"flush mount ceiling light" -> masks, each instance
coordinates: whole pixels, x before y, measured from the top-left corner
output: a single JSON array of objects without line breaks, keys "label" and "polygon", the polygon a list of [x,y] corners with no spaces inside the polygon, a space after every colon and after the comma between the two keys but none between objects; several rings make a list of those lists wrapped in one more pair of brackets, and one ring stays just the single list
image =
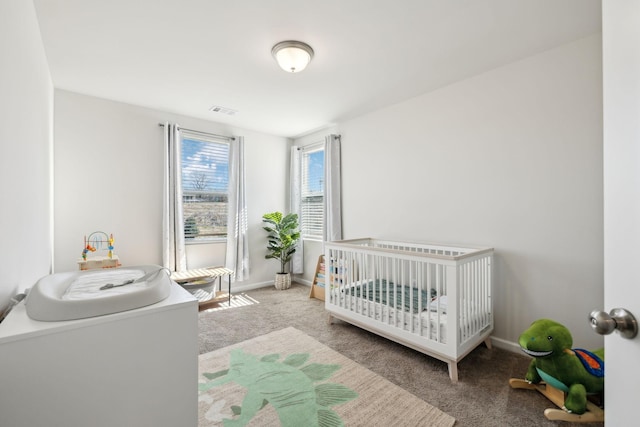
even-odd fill
[{"label": "flush mount ceiling light", "polygon": [[313,57],[314,53],[313,49],[305,43],[298,41],[289,40],[278,43],[272,48],[272,54],[281,68],[285,71],[295,73],[304,70]]}]

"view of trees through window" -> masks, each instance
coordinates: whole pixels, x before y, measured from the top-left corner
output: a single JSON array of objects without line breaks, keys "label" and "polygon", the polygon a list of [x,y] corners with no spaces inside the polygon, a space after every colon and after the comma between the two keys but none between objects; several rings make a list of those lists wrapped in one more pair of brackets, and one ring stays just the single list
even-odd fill
[{"label": "view of trees through window", "polygon": [[185,134],[182,140],[182,150],[181,154],[182,172],[181,176],[182,182],[185,240],[194,241],[226,237],[227,231],[229,156],[229,147],[228,143],[193,136]]},{"label": "view of trees through window", "polygon": [[323,239],[324,207],[324,150],[322,146],[318,148],[307,150],[303,153],[302,160],[302,178],[301,201],[301,229],[303,238],[318,239]]}]

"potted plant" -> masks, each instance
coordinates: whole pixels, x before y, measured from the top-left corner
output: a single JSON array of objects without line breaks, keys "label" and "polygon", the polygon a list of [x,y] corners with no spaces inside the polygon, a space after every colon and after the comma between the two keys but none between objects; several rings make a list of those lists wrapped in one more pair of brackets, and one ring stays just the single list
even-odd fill
[{"label": "potted plant", "polygon": [[296,250],[296,245],[300,238],[300,232],[298,228],[298,214],[292,213],[285,215],[278,211],[264,214],[262,218],[267,225],[262,228],[268,232],[268,242],[266,259],[276,259],[280,261],[280,271],[276,274],[275,281],[275,287],[280,290],[287,289],[291,286],[291,274],[285,270]]}]

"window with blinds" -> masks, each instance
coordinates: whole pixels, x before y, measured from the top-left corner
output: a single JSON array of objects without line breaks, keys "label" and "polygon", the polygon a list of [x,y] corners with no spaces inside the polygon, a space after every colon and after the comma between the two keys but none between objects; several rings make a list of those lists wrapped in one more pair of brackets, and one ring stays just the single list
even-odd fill
[{"label": "window with blinds", "polygon": [[181,153],[184,229],[186,242],[195,243],[220,238],[226,238],[227,229],[229,165],[229,144],[225,141],[193,134],[183,131]]},{"label": "window with blinds", "polygon": [[314,148],[307,148],[302,152],[301,173],[302,177],[301,182],[301,217],[300,222],[302,238],[323,240],[324,206],[324,150],[323,146],[317,146]]}]

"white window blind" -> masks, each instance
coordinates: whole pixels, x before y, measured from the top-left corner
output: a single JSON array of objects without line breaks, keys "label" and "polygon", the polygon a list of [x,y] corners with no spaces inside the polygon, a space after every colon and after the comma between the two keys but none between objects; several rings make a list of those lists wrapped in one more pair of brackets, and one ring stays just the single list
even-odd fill
[{"label": "white window blind", "polygon": [[318,239],[322,240],[323,236],[324,210],[324,149],[322,145],[314,145],[313,147],[303,149],[301,171],[302,178],[301,199],[301,218],[300,222],[302,235],[303,238]]},{"label": "white window blind", "polygon": [[229,164],[229,146],[228,142],[183,131],[181,159],[182,165],[182,182],[185,239],[187,243],[226,237],[227,227]]}]

